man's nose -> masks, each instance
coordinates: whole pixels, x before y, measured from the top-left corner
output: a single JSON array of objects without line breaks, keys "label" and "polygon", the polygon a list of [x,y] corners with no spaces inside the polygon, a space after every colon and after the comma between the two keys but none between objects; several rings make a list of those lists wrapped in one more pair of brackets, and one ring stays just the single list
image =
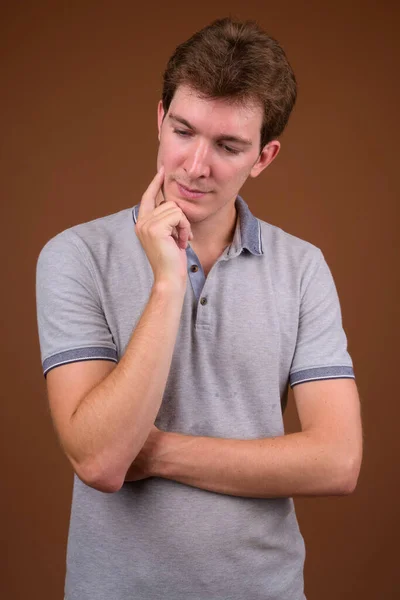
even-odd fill
[{"label": "man's nose", "polygon": [[208,177],[210,173],[209,157],[210,158],[208,146],[206,142],[201,142],[193,144],[189,151],[185,161],[184,167],[188,175],[192,180],[200,177]]}]

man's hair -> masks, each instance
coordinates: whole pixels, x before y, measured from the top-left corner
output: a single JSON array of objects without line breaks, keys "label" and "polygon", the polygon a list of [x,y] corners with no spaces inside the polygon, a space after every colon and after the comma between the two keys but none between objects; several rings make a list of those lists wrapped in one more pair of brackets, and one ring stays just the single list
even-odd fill
[{"label": "man's hair", "polygon": [[297,92],[296,80],[292,69],[282,48],[276,40],[263,31],[255,21],[235,22],[230,17],[216,20],[196,33],[177,47],[168,62],[163,77],[162,103],[166,115],[178,85],[188,85],[201,97],[205,99],[223,98],[240,105],[244,105],[250,101],[258,103],[263,108],[263,118],[261,131],[260,150],[270,141],[277,138],[284,130],[296,100]]}]

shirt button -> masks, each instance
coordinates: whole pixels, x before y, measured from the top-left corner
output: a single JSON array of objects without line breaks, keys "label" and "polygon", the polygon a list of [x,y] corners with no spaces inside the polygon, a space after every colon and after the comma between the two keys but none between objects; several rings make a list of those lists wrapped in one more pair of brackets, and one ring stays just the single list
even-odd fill
[{"label": "shirt button", "polygon": [[200,303],[203,305],[206,305],[207,303],[207,298],[203,297],[200,299]]},{"label": "shirt button", "polygon": [[193,272],[197,272],[198,270],[198,266],[196,265],[192,265],[190,269]]}]

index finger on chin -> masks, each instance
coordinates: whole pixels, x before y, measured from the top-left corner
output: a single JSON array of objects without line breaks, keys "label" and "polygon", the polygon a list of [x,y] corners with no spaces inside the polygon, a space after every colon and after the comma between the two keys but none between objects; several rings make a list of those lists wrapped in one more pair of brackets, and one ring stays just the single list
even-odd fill
[{"label": "index finger on chin", "polygon": [[165,167],[161,166],[145,192],[142,197],[139,210],[138,218],[150,213],[156,208],[156,199],[160,192],[164,179],[164,168]]}]

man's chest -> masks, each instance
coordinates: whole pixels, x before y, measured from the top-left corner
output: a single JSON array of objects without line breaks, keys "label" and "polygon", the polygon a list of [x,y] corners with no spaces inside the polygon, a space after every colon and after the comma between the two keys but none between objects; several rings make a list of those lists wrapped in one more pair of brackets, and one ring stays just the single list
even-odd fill
[{"label": "man's chest", "polygon": [[[266,257],[258,257],[245,252],[231,259],[226,251],[219,256],[212,254],[198,256],[195,252],[188,252],[187,284],[175,346],[174,359],[180,361],[182,378],[188,376],[198,379],[201,373],[207,378],[209,365],[217,380],[222,381],[226,373],[225,368],[228,363],[230,373],[238,373],[244,382],[247,377],[261,379],[268,374],[266,381],[271,381],[271,374],[275,374],[283,386],[294,354],[299,323],[299,296],[295,270],[291,270],[293,281],[287,279],[287,271],[277,272]],[[102,278],[103,286],[102,295],[105,300],[103,308],[119,357],[123,355],[135,328],[149,300],[154,281],[150,265],[146,263],[139,265],[137,260],[128,262],[124,259],[109,267],[113,277]]]}]

